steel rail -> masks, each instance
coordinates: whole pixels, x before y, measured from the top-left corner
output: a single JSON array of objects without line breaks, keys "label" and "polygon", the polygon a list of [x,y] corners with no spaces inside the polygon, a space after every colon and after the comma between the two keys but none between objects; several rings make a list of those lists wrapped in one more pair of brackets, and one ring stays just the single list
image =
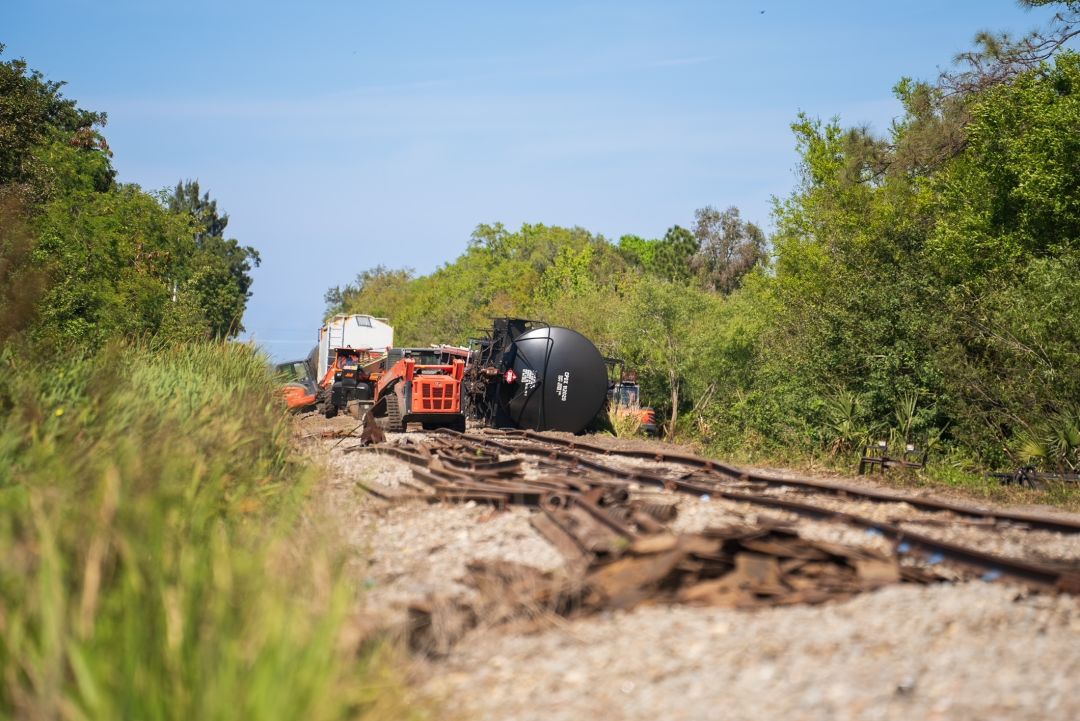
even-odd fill
[{"label": "steel rail", "polygon": [[[876,531],[893,541],[899,550],[900,544],[906,543],[913,549],[918,549],[982,571],[1010,577],[1045,588],[1072,593],[1080,593],[1080,569],[1069,567],[1063,568],[992,554],[909,531],[893,524],[803,502],[728,490],[718,487],[678,479],[674,480],[643,471],[627,471],[559,452],[554,452],[571,462],[613,477],[634,480],[651,485],[700,496],[717,496],[733,501],[787,511],[803,516],[840,521],[863,529]],[[507,445],[491,439],[452,432],[463,442],[499,449],[510,453],[551,454],[547,449]]]},{"label": "steel rail", "polygon": [[[511,439],[520,439],[560,446],[567,449],[601,455],[628,457],[686,466],[746,482],[757,482],[775,486],[787,486],[815,492],[856,498],[879,503],[905,503],[921,510],[952,513],[972,518],[987,519],[1061,533],[1080,533],[1080,521],[1050,516],[994,510],[950,502],[903,494],[895,494],[877,490],[807,478],[781,476],[738,468],[734,466],[688,454],[628,449],[610,449],[596,445],[530,431],[493,431],[489,429],[484,433]],[[480,438],[473,434],[458,434],[476,440]],[[517,447],[500,444],[499,448],[504,450]]]},{"label": "steel rail", "polygon": [[[445,455],[426,455],[395,446],[366,446],[349,448],[345,452],[365,452],[392,456],[411,465],[413,476],[428,486],[433,492],[419,496],[429,500],[474,500],[480,502],[497,502],[501,506],[512,503],[555,509],[568,507],[572,504],[586,506],[585,510],[594,515],[604,514],[597,519],[608,525],[619,523],[600,508],[583,497],[591,487],[575,477],[530,479],[520,479],[520,462],[493,461],[488,464],[478,464],[467,470],[453,464],[452,457]],[[369,488],[369,484],[361,484],[375,495],[388,500],[404,500],[406,495],[393,495]],[[507,471],[516,470],[517,474],[507,477]],[[620,526],[622,530],[634,535],[626,526]],[[485,465],[495,470],[485,474]],[[438,461],[441,467],[433,467],[433,461]]]}]

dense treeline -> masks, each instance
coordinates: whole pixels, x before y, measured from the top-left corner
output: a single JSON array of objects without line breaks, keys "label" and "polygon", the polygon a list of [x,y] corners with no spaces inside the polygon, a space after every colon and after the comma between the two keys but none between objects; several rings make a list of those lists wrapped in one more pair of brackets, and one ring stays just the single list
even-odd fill
[{"label": "dense treeline", "polygon": [[1051,32],[1017,40],[983,35],[960,69],[931,83],[902,79],[894,89],[905,110],[885,137],[800,115],[792,126],[800,158],[798,184],[789,197],[774,202],[772,238],[731,210],[700,209],[690,229],[674,226],[660,240],[626,236],[615,243],[584,230],[528,225],[513,233],[498,224],[478,226],[464,255],[427,276],[379,267],[362,273],[354,283],[327,292],[328,311],[367,312],[391,318],[401,343],[462,342],[482,331],[493,315],[521,315],[569,325],[593,337],[605,353],[624,358],[639,369],[648,400],[661,409],[670,434],[694,437],[714,451],[754,456],[847,454],[871,439],[886,436],[936,448],[941,467],[976,468],[1034,463],[1053,469],[1077,468],[1080,439],[1080,113],[1080,56],[1061,47],[1076,28],[1077,9],[1068,3]]},{"label": "dense treeline", "polygon": [[150,194],[133,185],[118,183],[101,127],[106,116],[83,110],[61,95],[61,88],[17,60],[0,63],[0,549],[0,718],[354,719],[383,703],[385,716],[410,717],[380,665],[341,635],[353,596],[333,556],[317,538],[296,532],[308,475],[289,449],[289,427],[265,358],[249,346],[226,341],[238,332],[258,254],[225,236],[227,218],[195,182],[181,182],[173,193]]},{"label": "dense treeline", "polygon": [[240,322],[249,295],[251,266],[259,262],[256,251],[224,236],[227,219],[205,193],[200,197],[198,183],[181,182],[172,195],[147,193],[135,185],[117,182],[108,145],[101,132],[106,115],[84,110],[62,95],[62,84],[29,70],[23,60],[0,62],[0,288],[0,342],[20,330],[28,341],[73,352],[94,351],[110,338],[161,333],[177,340],[233,337],[242,329]]}]

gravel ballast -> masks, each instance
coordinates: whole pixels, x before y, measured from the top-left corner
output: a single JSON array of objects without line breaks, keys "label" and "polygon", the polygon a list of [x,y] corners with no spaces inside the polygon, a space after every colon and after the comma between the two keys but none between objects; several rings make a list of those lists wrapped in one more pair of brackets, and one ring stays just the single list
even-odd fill
[{"label": "gravel ballast", "polygon": [[[446,719],[784,719],[1080,719],[1080,601],[1069,595],[1034,595],[1022,588],[998,583],[969,583],[889,586],[839,603],[751,610],[649,606],[577,619],[481,628],[462,637],[445,658],[415,661],[414,676],[421,691],[437,701]],[[500,513],[485,506],[383,502],[361,492],[359,482],[408,490],[412,471],[401,461],[371,453],[342,453],[357,441],[309,437],[303,444],[328,470],[320,489],[327,518],[340,528],[368,617],[399,624],[407,604],[435,597],[468,598],[472,590],[462,582],[471,560],[507,560],[550,571],[562,568],[562,557],[530,526],[530,510],[516,507]],[[919,524],[928,514],[897,504],[877,504],[830,498],[819,499],[866,515],[910,522],[911,528],[1012,555],[1075,563],[1079,539],[1068,534]],[[732,501],[672,495],[680,511],[671,528],[682,533],[763,516],[791,521],[806,537],[887,551],[891,547],[879,534]],[[303,430],[351,429],[355,420],[318,421]],[[644,493],[663,497],[671,494],[643,488]],[[424,434],[408,433],[411,442]]]},{"label": "gravel ballast", "polygon": [[507,635],[488,630],[460,643],[445,664],[437,668],[424,688],[462,718],[573,721],[584,718],[697,720],[714,719],[899,719],[1080,719],[1080,697],[1076,693],[1080,670],[1080,609],[1072,596],[1023,596],[1021,589],[975,582],[957,586],[894,586],[839,604],[746,611],[676,607],[652,607],[580,620],[531,635]]}]

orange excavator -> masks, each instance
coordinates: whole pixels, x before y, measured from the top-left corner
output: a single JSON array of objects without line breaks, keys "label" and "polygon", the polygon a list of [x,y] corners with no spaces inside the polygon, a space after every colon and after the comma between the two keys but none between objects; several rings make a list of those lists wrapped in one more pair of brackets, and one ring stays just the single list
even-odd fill
[{"label": "orange excavator", "polygon": [[420,423],[427,430],[443,427],[465,431],[465,416],[463,412],[461,391],[468,350],[446,346],[424,348],[393,348],[388,351],[382,371],[377,380],[374,393],[375,401],[372,411],[376,418],[385,418],[387,430],[395,432],[405,431],[409,423]]}]

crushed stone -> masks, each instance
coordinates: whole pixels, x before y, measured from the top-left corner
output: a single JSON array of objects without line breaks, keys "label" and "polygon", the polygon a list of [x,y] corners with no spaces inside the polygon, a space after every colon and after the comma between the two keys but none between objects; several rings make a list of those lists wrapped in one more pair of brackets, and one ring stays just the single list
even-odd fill
[{"label": "crushed stone", "polygon": [[[460,641],[443,661],[416,660],[413,672],[422,693],[441,702],[447,719],[687,719],[960,719],[1080,719],[1080,695],[1074,692],[1080,673],[1080,601],[1072,596],[1032,595],[1018,587],[995,583],[966,582],[954,584],[889,586],[842,603],[754,610],[649,606],[570,621],[558,620],[525,629],[483,626]],[[340,451],[356,441],[307,437],[299,445],[329,470],[320,489],[326,516],[340,527],[368,616],[397,622],[405,605],[432,595],[467,595],[471,590],[461,582],[469,560],[507,560],[551,571],[562,567],[561,556],[531,527],[527,508],[494,514],[489,507],[413,502],[391,506],[358,491],[357,481],[398,487],[411,481],[409,466],[390,457]],[[672,530],[688,532],[732,522],[753,522],[758,515],[791,520],[805,537],[888,551],[887,540],[865,531],[721,499],[706,501],[671,493],[679,508]],[[913,530],[969,543],[975,538],[987,550],[1036,558],[1077,558],[1059,534],[1006,529],[998,534],[983,528],[932,527],[913,509],[843,500],[844,508],[863,515],[899,513]],[[300,428],[350,430],[355,421],[319,419]]]},{"label": "crushed stone", "polygon": [[510,720],[576,721],[583,718],[699,720],[715,719],[748,720],[785,718],[827,721],[937,719],[953,721],[999,719],[1063,720],[1080,718],[1080,697],[1074,691],[1080,672],[1080,611],[1075,598],[1064,596],[1026,596],[1016,587],[971,582],[956,586],[891,586],[840,604],[745,611],[675,607],[650,607],[577,621],[529,635],[483,631],[458,644],[445,664],[432,668],[423,689],[445,705],[449,717]]}]

